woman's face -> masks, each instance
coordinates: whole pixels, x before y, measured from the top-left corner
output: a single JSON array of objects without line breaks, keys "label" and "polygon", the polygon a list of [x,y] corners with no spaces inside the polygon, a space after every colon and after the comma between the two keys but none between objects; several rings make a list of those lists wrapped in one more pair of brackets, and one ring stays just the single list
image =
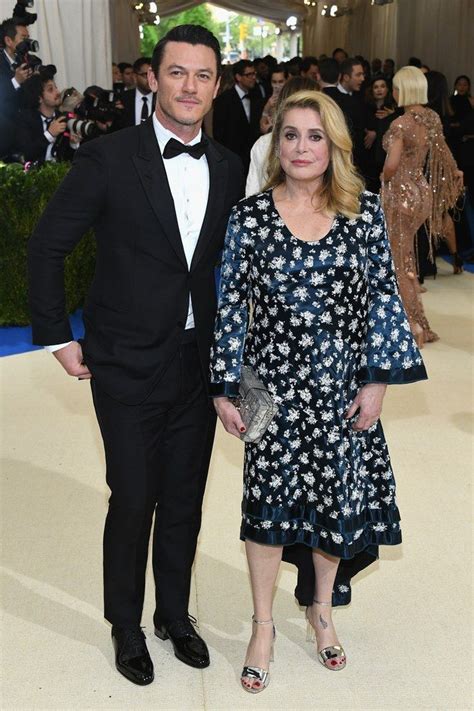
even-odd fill
[{"label": "woman's face", "polygon": [[273,91],[273,96],[278,96],[286,81],[284,72],[273,72],[271,79],[271,84]]},{"label": "woman's face", "polygon": [[372,90],[373,96],[375,100],[383,100],[387,97],[388,93],[388,88],[386,82],[383,80],[378,80],[373,83]]},{"label": "woman's face", "polygon": [[469,92],[469,83],[466,79],[462,78],[457,81],[455,85],[455,89],[459,95],[467,95]]},{"label": "woman's face", "polygon": [[321,122],[320,114],[312,109],[305,109],[295,108],[288,110],[284,116],[279,138],[280,142],[280,160],[282,168],[286,175],[294,180],[313,181],[323,176],[327,169],[330,158],[329,140]]}]

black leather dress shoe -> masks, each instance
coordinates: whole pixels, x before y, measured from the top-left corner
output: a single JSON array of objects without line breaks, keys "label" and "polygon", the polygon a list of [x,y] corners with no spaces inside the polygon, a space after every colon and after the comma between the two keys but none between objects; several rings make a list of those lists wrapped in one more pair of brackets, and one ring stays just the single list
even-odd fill
[{"label": "black leather dress shoe", "polygon": [[115,662],[117,670],[128,679],[134,683],[140,685],[148,685],[154,680],[154,670],[152,661],[149,655],[145,641],[145,636],[140,627],[122,628],[113,626],[112,629],[112,640],[115,651]]},{"label": "black leather dress shoe", "polygon": [[196,620],[190,616],[185,617],[166,624],[162,624],[155,622],[155,633],[160,639],[165,640],[170,639],[174,648],[175,656],[184,663],[196,668],[204,668],[209,666],[210,662],[209,654],[207,646],[203,639],[198,635],[191,621],[196,623]]}]

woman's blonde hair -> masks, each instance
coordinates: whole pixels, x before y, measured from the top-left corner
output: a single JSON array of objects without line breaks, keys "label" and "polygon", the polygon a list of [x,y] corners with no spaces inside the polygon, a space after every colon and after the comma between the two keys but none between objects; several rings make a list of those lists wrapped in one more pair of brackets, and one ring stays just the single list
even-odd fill
[{"label": "woman's blonde hair", "polygon": [[280,137],[285,116],[291,109],[309,109],[318,113],[329,144],[330,157],[328,167],[324,175],[322,188],[317,194],[319,211],[340,214],[352,219],[356,218],[360,212],[360,197],[365,187],[352,162],[352,143],[343,113],[334,101],[322,91],[300,91],[287,98],[280,106],[276,115],[269,152],[268,165],[268,178],[264,190],[273,188],[285,182],[286,176],[280,163]]},{"label": "woman's blonde hair", "polygon": [[425,74],[418,68],[414,66],[404,66],[393,76],[393,87],[397,89],[399,93],[398,100],[398,104],[400,107],[418,104],[424,105],[428,103],[428,86]]}]

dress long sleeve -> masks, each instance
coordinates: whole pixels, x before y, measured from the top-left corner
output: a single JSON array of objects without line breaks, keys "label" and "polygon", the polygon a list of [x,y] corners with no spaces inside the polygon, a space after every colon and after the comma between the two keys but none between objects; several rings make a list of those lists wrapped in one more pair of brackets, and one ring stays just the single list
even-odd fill
[{"label": "dress long sleeve", "polygon": [[361,362],[360,380],[365,383],[376,382],[391,384],[404,384],[426,379],[427,375],[422,359],[413,337],[399,294],[385,222],[384,214],[378,197],[373,195],[370,202],[375,203],[375,210],[366,213],[366,217],[372,220],[367,239],[367,261],[369,301],[365,347]]},{"label": "dress long sleeve", "polygon": [[211,352],[211,395],[234,397],[238,395],[241,369],[249,316],[250,284],[250,273],[254,240],[252,232],[253,218],[245,218],[240,210],[234,208],[228,224],[222,260],[218,310],[215,331],[215,340]]}]

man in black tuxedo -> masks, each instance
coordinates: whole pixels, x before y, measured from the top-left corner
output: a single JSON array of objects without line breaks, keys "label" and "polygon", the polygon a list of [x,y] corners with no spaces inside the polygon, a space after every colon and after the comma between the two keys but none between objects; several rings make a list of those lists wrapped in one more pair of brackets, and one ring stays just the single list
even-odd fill
[{"label": "man in black tuxedo", "polygon": [[377,134],[372,126],[367,107],[360,93],[365,76],[362,62],[355,58],[347,58],[340,66],[340,80],[337,88],[345,96],[346,107],[345,111],[348,121],[354,146],[353,151],[353,160],[362,176],[369,178],[370,167],[368,163],[369,151]]},{"label": "man in black tuxedo", "polygon": [[221,93],[214,101],[213,120],[213,134],[214,138],[239,156],[243,162],[246,173],[250,163],[250,152],[253,145],[260,135],[260,120],[264,105],[264,99],[255,91],[256,81],[256,71],[252,63],[248,60],[241,60],[232,66],[235,86]]},{"label": "man in black tuxedo", "polygon": [[14,147],[17,114],[21,106],[22,86],[27,79],[32,76],[32,69],[24,63],[15,67],[16,48],[19,44],[29,37],[28,27],[16,18],[11,18],[4,21],[0,26],[0,158],[7,156]]},{"label": "man in black tuxedo", "polygon": [[[215,428],[215,417],[207,389],[209,354],[216,308],[214,269],[222,245],[230,210],[243,194],[243,173],[239,158],[212,140],[202,137],[201,124],[218,90],[221,54],[218,40],[202,26],[186,25],[174,27],[155,47],[149,77],[150,88],[158,95],[155,114],[143,123],[82,145],[70,171],[46,209],[29,243],[30,296],[34,343],[49,345],[66,372],[80,379],[90,378],[95,409],[104,442],[110,498],[104,536],[104,590],[106,619],[111,622],[117,669],[133,682],[144,685],[153,681],[153,667],[140,626],[144,594],[148,542],[154,514],[153,565],[156,589],[155,634],[163,640],[171,638],[177,658],[198,669],[209,665],[208,647],[192,626],[188,612],[191,571],[201,519],[201,507]],[[87,229],[94,225],[97,244],[97,266],[84,310],[85,335],[82,343],[74,342],[64,309],[63,262]]]},{"label": "man in black tuxedo", "polygon": [[347,117],[349,106],[348,107],[349,101],[346,94],[342,93],[338,88],[339,81],[341,77],[340,70],[340,65],[334,58],[324,58],[319,64],[319,80],[321,90],[333,99],[338,105]]},{"label": "man in black tuxedo", "polygon": [[156,96],[152,91],[148,82],[148,74],[151,64],[150,58],[142,57],[135,61],[133,67],[135,76],[136,84],[135,88],[125,92],[120,95],[120,100],[123,105],[122,113],[116,122],[115,128],[123,128],[138,125],[146,120],[153,112],[155,108]]}]

